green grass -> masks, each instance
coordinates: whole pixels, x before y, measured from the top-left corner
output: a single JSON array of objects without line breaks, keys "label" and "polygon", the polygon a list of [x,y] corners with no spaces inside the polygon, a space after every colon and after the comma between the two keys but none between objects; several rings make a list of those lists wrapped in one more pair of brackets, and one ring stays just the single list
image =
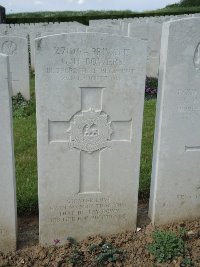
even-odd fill
[{"label": "green grass", "polygon": [[150,99],[145,101],[144,110],[143,131],[142,143],[141,152],[140,174],[140,182],[139,193],[140,197],[145,198],[149,196],[150,187],[151,173],[152,158],[153,146],[154,129],[155,121],[156,101],[156,99]]},{"label": "green grass", "polygon": [[181,235],[176,235],[174,232],[168,231],[155,230],[153,233],[153,242],[147,246],[150,253],[155,257],[156,261],[160,263],[163,262],[172,262],[173,259],[177,259],[179,257],[184,257],[186,253],[186,245]]},{"label": "green grass", "polygon": [[17,192],[17,198],[18,212],[19,214],[26,213],[32,213],[37,212],[38,208],[37,187],[37,166],[36,143],[36,124],[35,111],[34,88],[34,80],[32,77],[31,82],[31,92],[32,100],[27,106],[25,110],[19,107],[13,112],[14,118],[14,122],[13,120],[14,128],[15,156],[16,168]]},{"label": "green grass", "polygon": [[[17,191],[17,196],[18,214],[38,213],[37,180],[37,165],[36,142],[36,129],[35,106],[34,83],[34,76],[31,79],[31,90],[32,100],[28,104],[22,101],[19,97],[17,103],[16,99],[13,101],[14,129],[15,151],[16,167]],[[143,135],[141,159],[140,184],[140,198],[148,197],[150,184],[152,153],[155,110],[156,99],[145,100],[145,103],[143,129]]]}]

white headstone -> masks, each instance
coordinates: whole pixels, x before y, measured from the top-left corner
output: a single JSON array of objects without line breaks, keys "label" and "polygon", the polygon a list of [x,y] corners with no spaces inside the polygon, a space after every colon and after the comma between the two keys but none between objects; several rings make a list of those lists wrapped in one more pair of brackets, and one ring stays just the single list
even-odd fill
[{"label": "white headstone", "polygon": [[31,69],[34,70],[35,68],[35,39],[40,37],[45,36],[57,34],[75,32],[86,32],[86,26],[69,26],[67,27],[61,24],[57,25],[57,27],[50,30],[45,32],[44,29],[41,28],[36,31],[30,32],[29,36],[30,38],[30,43],[31,61]]},{"label": "white headstone", "polygon": [[148,40],[149,38],[149,23],[145,22],[137,22],[139,21],[132,23],[133,22],[129,23],[128,24],[128,36],[132,38],[138,38],[144,40]]},{"label": "white headstone", "polygon": [[146,72],[148,77],[151,77],[158,78],[159,63],[160,57],[160,48],[161,40],[162,24],[160,23],[156,23],[150,22],[150,23],[143,21],[144,22],[139,22],[129,23],[128,30],[128,36],[129,36],[133,38],[135,37],[140,39],[147,40],[147,70]]},{"label": "white headstone", "polygon": [[0,105],[1,109],[0,116],[0,125],[1,129],[0,134],[0,195],[0,252],[8,252],[16,249],[16,204],[15,181],[15,174],[13,146],[12,118],[11,103],[11,97],[9,93],[9,82],[8,75],[9,77],[8,59],[6,55],[0,54]]},{"label": "white headstone", "polygon": [[89,235],[114,233],[135,229],[136,224],[141,136],[145,80],[146,46],[145,41],[105,34],[91,33],[73,33],[44,37],[36,40],[36,91],[37,113],[38,158],[40,227],[40,241],[42,245],[52,244],[54,239],[60,240],[60,244],[65,243],[68,235],[78,239],[82,239]]},{"label": "white headstone", "polygon": [[148,26],[148,35],[147,54],[147,76],[150,77],[158,78],[158,74],[160,59],[160,55],[161,39],[162,27],[162,23],[150,22]]},{"label": "white headstone", "polygon": [[9,56],[10,74],[11,83],[12,89],[12,93],[14,96],[18,94],[20,92],[26,100],[30,100],[29,72],[28,51],[28,42],[26,38],[14,36],[0,36],[0,52]]},{"label": "white headstone", "polygon": [[121,26],[114,26],[110,27],[106,26],[102,25],[104,26],[95,26],[97,27],[90,26],[86,28],[86,32],[89,32],[87,33],[91,32],[106,33],[120,35],[122,34]]},{"label": "white headstone", "polygon": [[190,219],[200,216],[200,118],[200,26],[200,18],[186,19],[168,22],[164,25],[162,37],[160,70],[156,124],[153,163],[151,191],[150,206],[149,214],[154,224],[162,224],[184,219]]},{"label": "white headstone", "polygon": [[89,26],[95,27],[99,27],[100,25],[103,26],[112,26],[121,25],[121,20],[115,19],[111,20],[113,19],[104,19],[100,20],[90,20],[89,22]]},{"label": "white headstone", "polygon": [[128,23],[127,22],[123,22],[123,20],[120,26],[121,28],[121,35],[126,36],[128,36]]}]

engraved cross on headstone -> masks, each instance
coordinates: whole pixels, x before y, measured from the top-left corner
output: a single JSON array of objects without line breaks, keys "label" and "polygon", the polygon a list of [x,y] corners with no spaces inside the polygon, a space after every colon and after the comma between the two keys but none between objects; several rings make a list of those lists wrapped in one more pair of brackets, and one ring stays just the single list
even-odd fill
[{"label": "engraved cross on headstone", "polygon": [[109,121],[109,116],[102,110],[103,92],[105,88],[100,87],[96,88],[81,88],[81,110],[77,113],[68,121],[49,121],[49,143],[62,142],[67,143],[71,149],[78,149],[80,152],[80,178],[79,193],[96,193],[101,192],[100,184],[101,180],[101,152],[112,144],[110,142],[130,142],[131,126],[133,120],[123,121]]}]

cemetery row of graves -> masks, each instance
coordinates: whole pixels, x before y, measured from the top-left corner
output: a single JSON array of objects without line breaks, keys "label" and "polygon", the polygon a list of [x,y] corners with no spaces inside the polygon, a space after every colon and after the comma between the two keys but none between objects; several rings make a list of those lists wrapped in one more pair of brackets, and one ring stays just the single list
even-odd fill
[{"label": "cemetery row of graves", "polygon": [[[200,151],[199,131],[200,73],[200,19],[197,13],[193,15],[114,20],[91,21],[88,27],[75,22],[46,24],[0,25],[0,123],[1,127],[0,150],[0,175],[1,179],[0,196],[0,251],[7,252],[15,250],[17,242],[17,203],[19,213],[37,211],[37,195],[36,191],[38,185],[39,235],[40,245],[46,247],[54,244],[65,245],[67,235],[81,241],[89,236],[116,234],[126,231],[135,231],[137,224],[138,194],[147,194],[151,178],[149,205],[149,216],[153,225],[163,225],[184,220],[194,220],[199,217],[200,205],[199,155]],[[156,100],[151,98],[145,101],[145,81],[147,97],[157,93],[150,83],[158,78],[158,91],[154,140],[153,139],[155,104]]]}]

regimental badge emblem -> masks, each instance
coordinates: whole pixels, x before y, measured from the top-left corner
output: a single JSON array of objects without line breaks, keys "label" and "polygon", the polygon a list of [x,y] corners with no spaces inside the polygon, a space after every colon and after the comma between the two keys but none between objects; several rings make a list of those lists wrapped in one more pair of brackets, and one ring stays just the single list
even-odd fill
[{"label": "regimental badge emblem", "polygon": [[111,122],[108,122],[108,115],[101,111],[98,111],[91,109],[87,111],[82,111],[81,113],[74,116],[73,121],[70,122],[70,127],[69,131],[70,135],[70,145],[72,148],[76,148],[80,150],[85,151],[89,153],[99,150],[108,146],[108,141],[110,140],[112,132],[111,126]]}]

